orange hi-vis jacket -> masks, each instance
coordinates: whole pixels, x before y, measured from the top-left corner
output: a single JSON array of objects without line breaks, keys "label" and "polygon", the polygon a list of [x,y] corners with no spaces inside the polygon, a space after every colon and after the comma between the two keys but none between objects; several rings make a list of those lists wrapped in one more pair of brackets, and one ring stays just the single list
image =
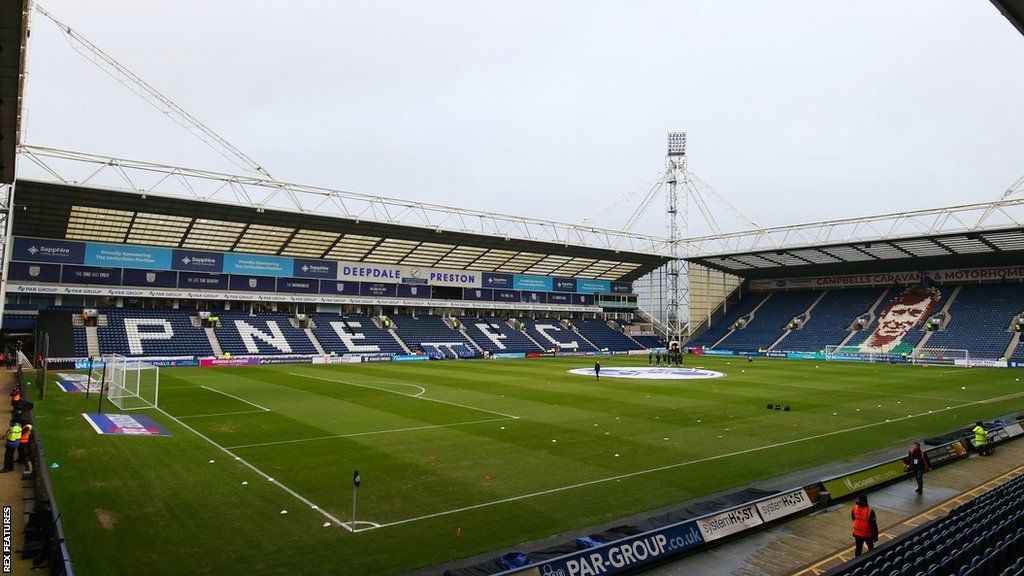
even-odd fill
[{"label": "orange hi-vis jacket", "polygon": [[854,505],[852,510],[853,520],[853,535],[865,538],[873,538],[874,534],[871,528],[870,518],[872,510],[869,506]]},{"label": "orange hi-vis jacket", "polygon": [[30,424],[26,424],[22,430],[22,434],[20,440],[20,444],[27,444],[29,441],[33,426]]},{"label": "orange hi-vis jacket", "polygon": [[16,403],[21,401],[21,395],[20,390],[16,390],[12,395],[12,401]]}]

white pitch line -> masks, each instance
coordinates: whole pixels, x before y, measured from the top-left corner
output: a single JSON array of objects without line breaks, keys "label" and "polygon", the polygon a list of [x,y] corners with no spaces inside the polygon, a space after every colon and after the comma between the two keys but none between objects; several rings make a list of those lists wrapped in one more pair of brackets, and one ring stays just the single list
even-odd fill
[{"label": "white pitch line", "polygon": [[383,430],[352,433],[306,438],[253,444],[232,446],[226,447],[229,449],[239,449],[306,442],[331,439],[355,437],[388,433],[392,433],[451,427],[463,426],[477,424],[499,422],[513,420],[518,418],[498,418],[492,419],[446,424],[429,425]]},{"label": "white pitch line", "polygon": [[263,414],[270,411],[265,410],[250,410],[246,411],[242,411],[218,413],[191,415],[178,416],[178,418],[183,419],[197,418],[214,417],[231,415],[250,414]]},{"label": "white pitch line", "polygon": [[849,390],[838,388],[828,388],[787,383],[773,382],[775,383],[762,383],[769,385],[782,386],[813,390],[825,392],[843,392],[853,394],[871,394],[889,397],[923,399],[936,400],[948,402],[956,402],[963,399],[957,399],[918,395],[906,394],[897,394],[871,391],[855,390]]},{"label": "white pitch line", "polygon": [[[493,501],[382,524],[380,528],[394,526],[462,512],[541,496],[623,479],[692,465],[790,445],[886,424],[894,423],[914,417],[925,416],[978,404],[991,403],[1024,395],[1024,391],[1012,394],[981,400],[950,407],[898,418],[866,424],[778,443],[666,465],[653,468],[594,480]],[[374,530],[374,527],[362,531]]]},{"label": "white pitch line", "polygon": [[456,403],[427,397],[399,392],[393,390],[345,381],[330,379],[298,373],[287,373],[294,376],[354,386],[380,391],[417,399],[445,404],[472,410],[493,414],[507,418],[514,419],[520,419],[517,416],[480,408]]},{"label": "white pitch line", "polygon": [[226,448],[196,430],[183,422],[179,419],[158,407],[157,410],[173,420],[183,427],[190,431],[244,465],[260,476],[264,478],[330,520],[348,530],[353,532],[353,528],[351,528],[334,516],[321,508],[303,496],[279,482],[252,464],[238,456]]},{"label": "white pitch line", "polygon": [[244,399],[234,395],[203,385],[202,384],[201,388],[224,395],[240,401],[260,409],[267,412],[271,411],[269,409]]}]

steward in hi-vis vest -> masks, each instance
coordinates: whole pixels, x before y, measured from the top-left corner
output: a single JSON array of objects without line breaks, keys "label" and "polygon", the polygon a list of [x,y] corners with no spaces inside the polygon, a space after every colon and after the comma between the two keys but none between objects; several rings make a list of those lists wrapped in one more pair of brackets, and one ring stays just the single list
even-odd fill
[{"label": "steward in hi-vis vest", "polygon": [[878,540],[878,529],[875,514],[868,504],[866,495],[861,495],[851,510],[851,518],[853,521],[853,533],[856,543],[855,555],[858,556],[862,553],[863,545],[867,543],[867,550],[873,550],[874,542]]},{"label": "steward in hi-vis vest", "polygon": [[980,456],[985,456],[991,454],[991,448],[988,443],[988,433],[984,428],[981,421],[978,421],[973,431],[975,438],[975,446]]},{"label": "steward in hi-vis vest", "polygon": [[16,450],[20,444],[22,429],[20,423],[12,420],[10,427],[6,433],[4,439],[4,463],[3,468],[0,472],[8,472],[13,471],[13,458]]}]

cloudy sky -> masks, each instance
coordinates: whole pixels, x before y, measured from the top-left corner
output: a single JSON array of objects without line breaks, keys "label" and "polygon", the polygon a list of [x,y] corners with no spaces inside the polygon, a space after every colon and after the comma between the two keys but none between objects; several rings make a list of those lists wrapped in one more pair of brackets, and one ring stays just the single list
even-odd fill
[{"label": "cloudy sky", "polygon": [[[666,131],[688,131],[691,168],[765,225],[775,225],[996,199],[1024,170],[1024,132],[1019,127],[1020,102],[1024,99],[1024,40],[986,0],[753,1],[383,0],[198,1],[43,0],[43,5],[283,179],[357,191],[573,222],[662,169]],[[71,50],[53,24],[37,15],[32,29],[26,143],[197,167],[239,171]],[[662,233],[662,218],[657,213],[642,221],[643,232]],[[623,207],[598,223],[616,228],[631,210]]]}]

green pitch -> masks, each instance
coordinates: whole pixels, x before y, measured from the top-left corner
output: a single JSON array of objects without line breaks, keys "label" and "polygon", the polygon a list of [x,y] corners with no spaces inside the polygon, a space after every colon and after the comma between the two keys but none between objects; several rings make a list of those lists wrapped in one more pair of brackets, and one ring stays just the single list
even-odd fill
[{"label": "green pitch", "polygon": [[[600,380],[566,373],[572,368],[593,366],[590,358],[313,366],[299,365],[209,369],[161,369],[160,410],[145,411],[174,434],[169,438],[97,436],[79,413],[96,411],[95,399],[48,388],[48,399],[37,403],[38,430],[49,460],[61,466],[51,471],[72,557],[79,574],[392,574],[515,545],[520,542],[612,520],[728,488],[859,455],[1024,408],[1020,371],[758,359],[754,364],[736,359],[688,357],[687,363],[727,373],[713,380]],[[354,468],[362,475],[355,534],[337,523],[351,520]],[[603,367],[646,365],[646,357],[603,358]],[[791,405],[793,412],[767,411],[768,401]]]}]

